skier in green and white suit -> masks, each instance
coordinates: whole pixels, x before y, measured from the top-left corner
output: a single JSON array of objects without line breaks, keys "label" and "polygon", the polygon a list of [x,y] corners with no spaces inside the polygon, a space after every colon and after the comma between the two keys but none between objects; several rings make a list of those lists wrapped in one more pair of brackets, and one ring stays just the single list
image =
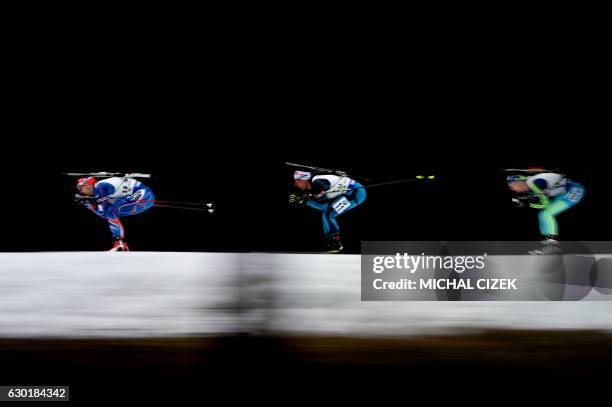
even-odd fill
[{"label": "skier in green and white suit", "polygon": [[581,184],[567,178],[561,174],[550,172],[543,172],[531,176],[521,175],[509,175],[507,179],[509,188],[516,194],[512,201],[519,207],[527,206],[540,210],[538,214],[540,231],[544,239],[542,249],[530,251],[531,254],[555,254],[560,253],[558,240],[559,228],[556,217],[582,200],[584,196],[585,190]]}]

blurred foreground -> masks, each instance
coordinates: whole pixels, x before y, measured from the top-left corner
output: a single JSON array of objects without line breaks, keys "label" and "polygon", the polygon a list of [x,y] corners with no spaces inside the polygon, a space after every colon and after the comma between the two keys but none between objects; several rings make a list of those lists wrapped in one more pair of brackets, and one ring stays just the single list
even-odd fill
[{"label": "blurred foreground", "polygon": [[[0,253],[0,337],[85,337],[92,338],[204,336],[224,336],[235,334],[346,336],[403,336],[451,334],[473,330],[496,329],[571,329],[612,330],[612,301],[552,302],[365,302],[361,301],[360,255],[348,255],[189,253],[117,253],[81,252],[77,253]],[[599,259],[609,265],[601,272],[612,273],[610,259]],[[612,294],[598,293],[598,298],[612,298]]]},{"label": "blurred foreground", "polygon": [[[457,400],[472,393],[506,399],[526,388],[545,400],[564,391],[599,392],[596,382],[606,377],[612,365],[612,302],[361,302],[359,256],[270,254],[168,253],[0,253],[0,358],[3,362],[2,384],[71,385],[71,400],[113,400],[118,396],[143,399],[200,397],[203,401],[216,392],[229,399],[279,400],[293,405],[293,399],[329,400],[322,390],[338,392],[344,400],[401,395],[409,400],[433,386],[435,400]],[[288,400],[283,392],[288,391],[294,395]]]},{"label": "blurred foreground", "polygon": [[141,400],[188,399],[206,401],[213,397],[222,397],[227,401],[271,401],[293,404],[295,400],[317,402],[337,399],[343,401],[401,399],[432,397],[436,402],[464,400],[485,397],[483,401],[506,400],[552,401],[569,395],[600,396],[607,392],[598,384],[606,380],[612,364],[612,334],[594,331],[488,331],[475,334],[394,338],[298,337],[257,337],[246,335],[212,338],[119,339],[111,340],[0,340],[0,357],[3,362],[2,382],[17,384],[71,384],[71,401],[128,399]]}]

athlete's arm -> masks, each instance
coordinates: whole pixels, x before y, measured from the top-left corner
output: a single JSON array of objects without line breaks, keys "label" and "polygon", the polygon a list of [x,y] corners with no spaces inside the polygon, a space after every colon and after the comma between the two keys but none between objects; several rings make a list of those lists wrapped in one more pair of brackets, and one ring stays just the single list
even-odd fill
[{"label": "athlete's arm", "polygon": [[312,182],[311,192],[315,197],[320,196],[330,189],[331,187],[331,182],[325,179],[317,179]]},{"label": "athlete's arm", "polygon": [[94,190],[94,195],[96,198],[98,202],[102,202],[106,200],[111,195],[115,192],[115,188],[112,184],[105,182],[101,181],[96,184]]},{"label": "athlete's arm", "polygon": [[548,207],[550,203],[549,199],[543,191],[547,186],[547,181],[541,178],[538,178],[534,180],[528,180],[527,184],[532,193],[536,198],[536,202],[528,204],[531,208],[542,209]]}]

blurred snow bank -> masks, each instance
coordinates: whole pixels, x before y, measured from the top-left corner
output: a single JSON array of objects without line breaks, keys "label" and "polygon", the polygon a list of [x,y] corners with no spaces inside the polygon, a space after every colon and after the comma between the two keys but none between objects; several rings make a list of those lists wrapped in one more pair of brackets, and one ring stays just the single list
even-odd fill
[{"label": "blurred snow bank", "polygon": [[451,333],[464,329],[505,328],[534,329],[593,329],[612,330],[612,303],[604,301],[592,302],[362,302],[360,290],[360,256],[302,254],[160,253],[135,252],[126,253],[65,252],[61,253],[0,253],[0,337],[129,337],[207,335],[215,336],[241,332],[274,334],[357,335],[361,336],[412,335]]}]

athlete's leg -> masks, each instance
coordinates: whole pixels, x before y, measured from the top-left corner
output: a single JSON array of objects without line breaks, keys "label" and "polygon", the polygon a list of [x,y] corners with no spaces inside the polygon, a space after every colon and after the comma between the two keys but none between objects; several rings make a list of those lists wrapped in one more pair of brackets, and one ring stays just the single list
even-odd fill
[{"label": "athlete's leg", "polygon": [[364,188],[356,189],[345,195],[338,198],[333,202],[331,204],[329,209],[324,214],[324,223],[327,223],[328,229],[326,235],[329,239],[340,233],[340,229],[336,217],[356,207],[365,201],[366,197],[366,193]]},{"label": "athlete's leg", "polygon": [[323,229],[324,235],[328,238],[332,237],[331,236],[339,234],[339,226],[335,218],[335,211],[331,208],[323,212],[322,218],[323,222]]},{"label": "athlete's leg", "polygon": [[584,188],[578,184],[574,184],[569,189],[567,193],[554,199],[548,207],[540,211],[538,215],[541,235],[549,237],[555,237],[559,235],[559,228],[556,216],[577,204],[577,203],[581,201],[584,195]]},{"label": "athlete's leg", "polygon": [[364,188],[360,188],[355,190],[350,193],[335,200],[331,205],[332,209],[330,215],[329,215],[332,221],[336,223],[335,218],[341,214],[342,214],[353,209],[364,202],[366,198],[366,193]]},{"label": "athlete's leg", "polygon": [[306,203],[307,206],[323,211],[327,210],[330,206],[329,203],[325,202],[319,202],[313,199],[309,199]]},{"label": "athlete's leg", "polygon": [[154,206],[154,200],[155,198],[152,192],[148,190],[141,199],[135,202],[126,202],[123,200],[116,203],[107,208],[103,215],[107,219],[113,238],[118,239],[125,239],[125,230],[119,218],[125,216],[133,215],[144,212],[146,210]]},{"label": "athlete's leg", "polygon": [[309,199],[306,203],[306,205],[315,209],[322,211],[322,221],[323,231],[324,235],[328,235],[331,227],[330,224],[328,212],[330,208],[330,204],[326,202],[319,202],[313,199]]},{"label": "athlete's leg", "polygon": [[563,212],[571,207],[566,201],[562,200],[554,200],[547,208],[540,211],[538,215],[540,231],[543,236],[552,237],[558,236],[559,232],[558,221],[557,223],[556,216]]},{"label": "athlete's leg", "polygon": [[125,231],[123,226],[119,218],[107,218],[107,219],[113,238],[118,239],[123,239],[125,236]]},{"label": "athlete's leg", "polygon": [[118,218],[120,217],[135,215],[143,212],[149,209],[154,206],[154,202],[155,198],[152,192],[149,189],[143,196],[142,198],[137,201],[133,202],[118,202],[108,208],[106,212],[110,218]]}]

